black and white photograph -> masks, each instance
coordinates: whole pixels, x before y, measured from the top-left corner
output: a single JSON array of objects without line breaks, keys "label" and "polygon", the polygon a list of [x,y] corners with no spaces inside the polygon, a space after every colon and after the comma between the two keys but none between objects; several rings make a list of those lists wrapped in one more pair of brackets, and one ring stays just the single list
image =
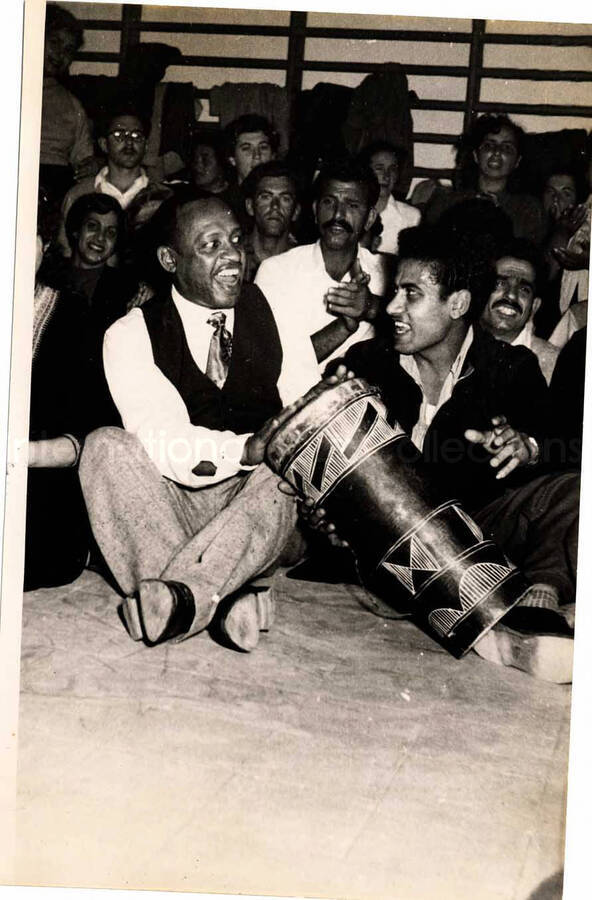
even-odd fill
[{"label": "black and white photograph", "polygon": [[592,16],[589,10],[488,5],[320,8],[246,7],[25,0],[22,9],[22,59],[17,180],[8,207],[16,222],[14,286],[8,292],[6,483],[0,635],[2,696],[0,885],[112,889],[347,900],[577,900],[591,894],[578,875],[592,823],[582,772],[588,769],[589,599],[588,420],[584,415],[592,192]]}]

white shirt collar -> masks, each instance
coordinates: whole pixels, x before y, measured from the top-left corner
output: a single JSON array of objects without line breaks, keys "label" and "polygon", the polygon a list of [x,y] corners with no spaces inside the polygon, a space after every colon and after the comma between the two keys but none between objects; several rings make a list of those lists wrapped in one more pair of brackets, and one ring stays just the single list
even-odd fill
[{"label": "white shirt collar", "polygon": [[108,179],[109,170],[108,165],[105,165],[97,174],[94,183],[95,188],[104,190],[107,185],[109,192],[125,197],[131,193],[137,193],[148,185],[149,181],[148,176],[142,166],[140,173],[126,191],[122,192]]},{"label": "white shirt collar", "polygon": [[[321,243],[320,239],[314,244],[313,251],[313,262],[320,274],[324,275],[324,277],[329,279],[336,284],[341,283],[332,278],[332,277],[326,270],[324,258],[322,252]],[[341,281],[351,281],[351,276],[348,270]],[[361,248],[358,246],[357,258],[362,262],[360,252]]]},{"label": "white shirt collar", "polygon": [[460,378],[466,357],[473,340],[474,334],[473,327],[470,326],[458,354],[451,366],[448,374],[443,384],[436,404],[429,404],[424,394],[418,367],[413,355],[400,355],[399,359],[401,367],[413,378],[422,391],[422,400],[417,421],[412,430],[411,439],[417,448],[422,450],[426,434],[433,419],[438,411],[450,398],[456,384]]},{"label": "white shirt collar", "polygon": [[[215,310],[210,307],[203,306],[186,299],[172,284],[171,292],[172,298],[184,324],[190,323],[192,327],[205,327],[208,323],[208,319]],[[234,324],[234,307],[222,309],[226,316],[226,320],[225,325],[229,332],[232,333]]]},{"label": "white shirt collar", "polygon": [[534,325],[531,320],[526,323],[521,331],[511,343],[514,346],[523,346],[529,349],[532,349],[532,343],[534,335]]}]

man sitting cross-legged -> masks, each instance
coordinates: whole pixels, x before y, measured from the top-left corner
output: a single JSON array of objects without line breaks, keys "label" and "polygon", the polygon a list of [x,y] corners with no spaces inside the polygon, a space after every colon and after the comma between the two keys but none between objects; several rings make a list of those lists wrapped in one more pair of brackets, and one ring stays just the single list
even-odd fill
[{"label": "man sitting cross-legged", "polygon": [[126,597],[122,611],[130,634],[151,644],[192,635],[209,626],[221,601],[220,624],[227,637],[239,648],[252,649],[269,618],[269,593],[240,589],[274,566],[293,532],[296,519],[295,499],[278,490],[279,480],[262,462],[267,436],[284,414],[281,405],[294,401],[320,379],[311,342],[286,333],[286,324],[275,318],[258,288],[242,283],[245,259],[240,228],[230,208],[217,198],[180,201],[171,211],[158,251],[159,262],[172,278],[172,288],[121,318],[106,333],[104,349],[105,374],[125,429],[99,429],[87,439],[79,472],[94,534],[112,573]]},{"label": "man sitting cross-legged", "polygon": [[345,356],[346,367],[380,387],[389,412],[407,432],[423,456],[433,481],[447,498],[458,498],[484,532],[488,533],[523,571],[532,585],[516,607],[474,647],[478,653],[494,662],[517,667],[550,681],[570,681],[574,634],[562,611],[575,600],[579,479],[577,472],[554,474],[545,469],[541,452],[548,425],[548,390],[534,356],[524,348],[496,340],[476,325],[481,305],[492,291],[496,273],[471,255],[471,247],[445,233],[419,227],[402,231],[394,297],[387,307],[391,328],[371,341],[354,345]]}]

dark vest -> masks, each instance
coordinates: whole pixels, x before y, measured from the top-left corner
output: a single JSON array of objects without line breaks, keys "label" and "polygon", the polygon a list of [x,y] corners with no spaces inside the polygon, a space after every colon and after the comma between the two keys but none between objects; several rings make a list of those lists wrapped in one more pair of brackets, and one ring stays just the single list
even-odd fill
[{"label": "dark vest", "polygon": [[279,335],[270,307],[260,290],[255,285],[245,284],[235,308],[232,353],[227,379],[221,390],[198,368],[191,355],[180,316],[170,294],[154,297],[141,307],[150,339],[155,363],[175,387],[185,403],[192,424],[218,430],[230,430],[238,434],[257,431],[266,420],[278,412],[282,405],[277,388],[282,362],[282,351]]}]

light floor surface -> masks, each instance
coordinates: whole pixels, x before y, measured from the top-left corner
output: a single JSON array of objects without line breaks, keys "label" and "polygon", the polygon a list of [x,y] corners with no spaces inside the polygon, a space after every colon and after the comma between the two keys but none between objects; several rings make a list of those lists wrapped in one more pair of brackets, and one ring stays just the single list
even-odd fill
[{"label": "light floor surface", "polygon": [[409,622],[382,619],[364,608],[362,588],[301,582],[280,576],[276,623],[252,654],[229,651],[203,633],[183,643],[150,648],[130,641],[117,616],[118,597],[99,575],[86,571],[73,585],[24,595],[19,752],[16,883],[90,887],[144,888],[212,892],[396,900],[548,900],[560,897],[571,688],[539,682],[518,671],[497,667],[472,654],[456,662]]}]

